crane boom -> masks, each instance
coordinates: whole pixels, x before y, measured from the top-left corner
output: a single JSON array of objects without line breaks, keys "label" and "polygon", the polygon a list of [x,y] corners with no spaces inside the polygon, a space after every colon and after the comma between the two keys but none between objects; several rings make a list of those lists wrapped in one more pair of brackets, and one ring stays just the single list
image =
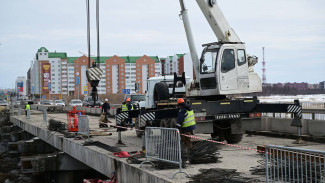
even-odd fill
[{"label": "crane boom", "polygon": [[180,15],[183,21],[184,26],[188,43],[193,64],[195,76],[195,81],[198,82],[199,82],[199,78],[200,74],[199,69],[199,59],[195,45],[191,27],[188,15],[188,11],[185,7],[183,0],[178,0],[180,1],[181,9],[181,13]]},{"label": "crane boom", "polygon": [[206,18],[210,26],[218,39],[218,41],[227,42],[241,42],[240,38],[238,36],[235,32],[230,26],[217,3],[216,0],[196,0],[196,1],[202,12]]}]

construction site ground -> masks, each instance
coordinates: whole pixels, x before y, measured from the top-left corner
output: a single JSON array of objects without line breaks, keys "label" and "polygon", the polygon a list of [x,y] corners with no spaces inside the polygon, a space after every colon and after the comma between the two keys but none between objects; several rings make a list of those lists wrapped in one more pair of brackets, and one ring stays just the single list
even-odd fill
[{"label": "construction site ground", "polygon": [[[218,168],[227,169],[235,169],[242,174],[240,176],[254,178],[261,181],[265,180],[265,176],[262,170],[257,168],[263,163],[263,158],[260,153],[253,150],[247,150],[240,147],[255,149],[259,146],[268,145],[270,144],[275,145],[298,147],[317,150],[325,150],[325,144],[323,144],[312,142],[306,142],[302,144],[293,144],[294,139],[288,139],[253,135],[253,136],[245,134],[241,142],[236,144],[238,147],[227,145],[220,145],[220,161],[216,163],[200,164],[188,164],[184,171],[185,171],[192,176],[200,173],[199,170],[202,169]],[[90,122],[89,126],[92,134],[94,134],[91,139],[94,141],[98,141],[111,146],[115,146],[118,140],[118,134],[116,128],[111,127],[103,129],[104,128],[99,128],[98,116],[89,116]],[[35,127],[40,131],[48,132],[52,136],[62,136],[61,133],[48,131],[46,126],[43,122],[43,114],[38,111],[32,111],[31,119],[27,120],[25,115],[11,117],[11,121],[15,124],[24,128],[27,128],[23,123],[27,123]],[[149,165],[144,165],[141,170],[157,177],[164,182],[188,182],[192,180],[190,178],[186,178],[184,174],[177,174],[174,180],[170,179],[170,178],[177,169],[158,170]],[[122,132],[122,140],[126,147],[119,147],[124,151],[132,152],[135,151],[140,151],[142,148],[142,139],[137,137],[135,129]],[[84,146],[84,148],[88,148],[110,158],[117,159],[123,163],[128,164],[125,158],[114,157],[112,152],[107,151],[98,147],[92,146]],[[63,113],[48,113],[48,119],[54,119],[66,123],[67,121],[67,115]],[[99,165],[88,165],[103,174],[109,174]],[[211,139],[209,134],[195,134],[196,137],[207,139]],[[77,140],[70,138],[69,143],[83,144],[83,140]],[[115,119],[111,118],[112,123],[107,123],[109,124],[115,125]],[[57,143],[49,138],[49,144]],[[137,164],[131,164],[136,168],[140,166]],[[74,157],[77,159],[81,160],[81,157]],[[31,130],[29,126],[26,131]],[[254,172],[260,175],[253,175]],[[68,147],[63,147],[64,151]],[[96,162],[100,164],[105,162]]]}]

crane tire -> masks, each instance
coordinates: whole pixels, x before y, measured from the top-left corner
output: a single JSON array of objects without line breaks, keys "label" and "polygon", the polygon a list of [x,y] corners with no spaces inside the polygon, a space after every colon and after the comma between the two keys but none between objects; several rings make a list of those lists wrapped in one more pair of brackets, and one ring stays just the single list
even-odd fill
[{"label": "crane tire", "polygon": [[240,142],[242,140],[243,136],[243,134],[226,134],[225,138],[227,142],[227,143],[231,144],[235,144]]},{"label": "crane tire", "polygon": [[167,83],[161,82],[157,83],[156,83],[154,87],[154,101],[167,100],[169,99],[169,90],[166,84]]}]

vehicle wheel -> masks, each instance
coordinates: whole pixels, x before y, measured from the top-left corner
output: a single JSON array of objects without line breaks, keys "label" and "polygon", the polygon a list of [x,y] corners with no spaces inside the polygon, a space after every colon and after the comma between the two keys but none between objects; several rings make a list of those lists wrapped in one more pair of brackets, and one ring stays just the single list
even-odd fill
[{"label": "vehicle wheel", "polygon": [[167,128],[168,128],[169,119],[162,119],[160,122],[160,127]]},{"label": "vehicle wheel", "polygon": [[177,119],[175,118],[169,118],[167,119],[162,119],[160,123],[160,127],[169,128],[174,128],[176,127]]},{"label": "vehicle wheel", "polygon": [[242,140],[243,134],[226,134],[226,138],[225,136],[227,142],[230,144],[233,144],[238,143]]},{"label": "vehicle wheel", "polygon": [[211,133],[211,138],[221,142],[222,141],[226,140],[225,139],[225,133],[227,133],[223,130],[220,130],[214,129],[214,131],[215,132]]},{"label": "vehicle wheel", "polygon": [[160,83],[156,83],[154,87],[154,101],[167,100],[168,100],[169,96],[169,91],[167,86],[166,83],[162,82],[158,82]]}]

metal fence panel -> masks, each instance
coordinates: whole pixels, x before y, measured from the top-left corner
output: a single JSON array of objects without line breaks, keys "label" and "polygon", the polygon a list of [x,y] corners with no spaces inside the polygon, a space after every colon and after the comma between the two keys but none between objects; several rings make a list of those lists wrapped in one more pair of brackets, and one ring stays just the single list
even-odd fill
[{"label": "metal fence panel", "polygon": [[89,139],[89,117],[86,115],[81,115],[79,116],[78,117],[78,134],[87,135]]},{"label": "metal fence panel", "polygon": [[325,151],[319,151],[299,148],[276,146],[270,145],[266,147],[265,155],[266,165],[266,182],[315,182],[319,183],[325,182],[325,166],[324,159]]},{"label": "metal fence panel", "polygon": [[[166,128],[150,127],[146,127],[145,134],[146,154],[146,158],[150,158],[153,159],[167,162],[177,164],[179,165],[179,171],[173,174],[172,179],[175,175],[179,173],[184,173],[188,176],[189,176],[186,172],[182,171],[182,167],[181,148],[180,139],[181,141],[179,130],[174,128]],[[142,163],[141,163],[140,167],[145,163],[152,163],[146,159],[147,160]]]}]

